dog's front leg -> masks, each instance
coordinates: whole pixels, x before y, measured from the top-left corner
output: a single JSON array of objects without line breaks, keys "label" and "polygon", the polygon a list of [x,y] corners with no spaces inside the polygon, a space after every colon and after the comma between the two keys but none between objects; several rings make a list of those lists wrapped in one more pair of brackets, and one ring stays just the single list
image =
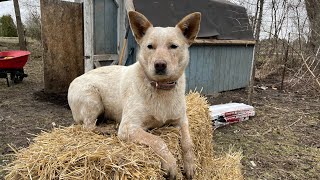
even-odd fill
[{"label": "dog's front leg", "polygon": [[124,140],[129,140],[137,143],[146,145],[152,148],[156,154],[160,156],[162,168],[167,172],[166,178],[172,180],[176,179],[176,173],[177,175],[176,166],[176,160],[169,150],[167,146],[163,140],[159,137],[145,131],[141,128],[136,128],[132,129],[128,127],[126,129],[125,126],[123,130],[119,129],[119,137]]},{"label": "dog's front leg", "polygon": [[187,178],[188,179],[192,179],[194,175],[195,171],[194,159],[193,148],[193,144],[190,136],[188,122],[187,115],[185,115],[183,119],[182,118],[180,122],[181,136],[181,143],[184,167],[184,172]]}]

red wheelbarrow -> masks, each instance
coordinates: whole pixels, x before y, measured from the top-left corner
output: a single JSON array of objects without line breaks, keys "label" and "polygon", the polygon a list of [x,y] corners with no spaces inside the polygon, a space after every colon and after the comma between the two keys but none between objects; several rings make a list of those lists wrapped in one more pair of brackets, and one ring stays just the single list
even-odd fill
[{"label": "red wheelbarrow", "polygon": [[0,52],[0,78],[6,78],[8,87],[10,86],[9,81],[9,75],[11,80],[15,83],[21,82],[25,76],[26,78],[27,76],[28,75],[24,73],[24,69],[23,68],[25,65],[27,61],[30,54],[30,53],[31,52],[27,51],[13,50],[15,51],[6,51]]}]

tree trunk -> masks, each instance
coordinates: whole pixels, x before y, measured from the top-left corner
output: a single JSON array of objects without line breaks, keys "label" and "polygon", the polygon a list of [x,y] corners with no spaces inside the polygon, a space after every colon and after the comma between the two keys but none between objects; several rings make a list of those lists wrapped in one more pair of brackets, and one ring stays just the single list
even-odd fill
[{"label": "tree trunk", "polygon": [[252,65],[252,69],[250,82],[248,96],[248,104],[252,105],[252,100],[254,85],[255,76],[256,66],[255,60],[256,60],[258,56],[259,46],[259,41],[261,28],[262,16],[263,12],[264,0],[257,0],[257,3],[259,3],[259,15],[257,21],[257,23],[255,31],[255,40],[256,40],[254,56]]},{"label": "tree trunk", "polygon": [[27,50],[26,45],[26,43],[24,35],[24,30],[23,25],[21,21],[20,10],[18,0],[13,0],[14,4],[15,13],[16,15],[17,29],[18,33],[19,41],[20,50]]},{"label": "tree trunk", "polygon": [[307,13],[309,20],[310,27],[311,31],[310,40],[309,38],[310,50],[314,53],[316,53],[320,45],[320,0],[305,0],[305,4]]}]

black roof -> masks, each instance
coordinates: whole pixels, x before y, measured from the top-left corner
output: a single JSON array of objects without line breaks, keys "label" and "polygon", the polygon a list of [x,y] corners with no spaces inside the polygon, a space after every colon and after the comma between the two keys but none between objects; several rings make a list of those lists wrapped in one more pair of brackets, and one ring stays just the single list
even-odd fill
[{"label": "black roof", "polygon": [[133,0],[136,11],[140,12],[146,16],[150,20],[154,26],[161,26],[165,27],[170,26],[175,26],[178,21],[188,14],[196,11],[202,13],[201,28],[198,37],[206,38],[211,37],[218,39],[254,40],[253,35],[252,29],[249,23],[248,16],[245,8],[225,0]]}]

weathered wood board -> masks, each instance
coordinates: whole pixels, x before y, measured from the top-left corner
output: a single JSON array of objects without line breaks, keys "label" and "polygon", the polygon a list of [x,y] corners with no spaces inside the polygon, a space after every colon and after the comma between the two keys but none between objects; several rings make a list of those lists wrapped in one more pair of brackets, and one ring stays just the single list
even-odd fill
[{"label": "weathered wood board", "polygon": [[44,70],[44,91],[50,93],[62,93],[67,92],[69,85],[73,79],[84,73],[84,69],[83,26],[83,6],[81,3],[67,2],[56,0],[41,0],[41,12],[42,34]]}]

